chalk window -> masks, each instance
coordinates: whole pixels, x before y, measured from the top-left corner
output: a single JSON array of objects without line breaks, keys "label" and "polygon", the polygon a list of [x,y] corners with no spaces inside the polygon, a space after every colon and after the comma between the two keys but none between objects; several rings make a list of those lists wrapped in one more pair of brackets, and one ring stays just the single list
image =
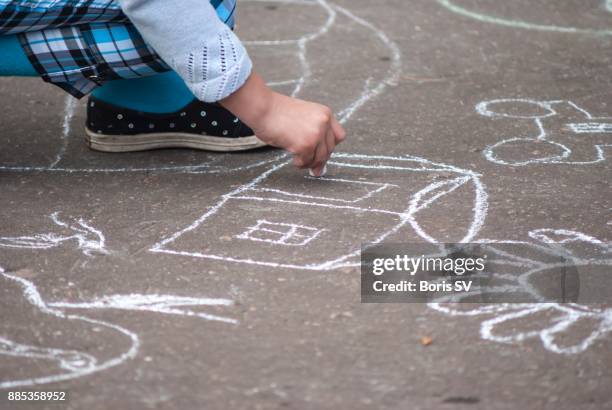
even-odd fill
[{"label": "chalk window", "polygon": [[250,227],[243,233],[236,236],[237,238],[261,242],[266,242],[280,245],[293,246],[304,246],[317,237],[323,230],[317,228],[294,224],[270,222],[265,220],[258,220],[256,225]]}]

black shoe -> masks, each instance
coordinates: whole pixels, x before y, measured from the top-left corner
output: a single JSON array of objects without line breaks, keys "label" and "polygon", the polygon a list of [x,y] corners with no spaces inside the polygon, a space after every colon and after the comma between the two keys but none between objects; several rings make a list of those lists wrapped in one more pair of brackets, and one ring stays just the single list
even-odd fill
[{"label": "black shoe", "polygon": [[189,148],[214,151],[239,151],[253,149],[267,145],[255,136],[252,130],[219,104],[210,104],[195,100],[179,111],[167,114],[152,114],[118,107],[90,96],[87,106],[87,122],[86,126],[87,142],[91,149],[106,152],[123,152],[140,151],[163,148]]}]

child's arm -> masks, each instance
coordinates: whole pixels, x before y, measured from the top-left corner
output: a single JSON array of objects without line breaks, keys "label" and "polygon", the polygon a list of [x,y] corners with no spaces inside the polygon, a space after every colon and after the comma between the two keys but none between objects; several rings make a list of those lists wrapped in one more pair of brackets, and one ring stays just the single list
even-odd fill
[{"label": "child's arm", "polygon": [[243,85],[251,73],[252,63],[245,48],[230,28],[221,21],[208,0],[118,0],[122,10],[136,27],[144,39],[183,80],[195,97],[204,102],[216,102],[230,95]]},{"label": "child's arm", "polygon": [[220,101],[222,105],[233,113],[253,129],[258,137],[268,144],[285,149],[294,155],[294,165],[300,168],[311,168],[316,176],[321,175],[323,168],[337,145],[345,139],[345,131],[335,118],[331,110],[326,106],[288,97],[272,91],[256,73],[252,73],[243,86],[228,97]]},{"label": "child's arm", "polygon": [[174,71],[178,73],[198,99],[208,102],[218,101],[253,129],[258,137],[267,143],[287,150],[294,154],[294,162],[297,167],[314,169],[315,175],[320,175],[335,146],[345,138],[344,130],[335,119],[330,109],[321,105],[291,98],[274,92],[268,88],[258,75],[252,72],[252,63],[245,48],[229,27],[219,20],[214,9],[207,0],[119,0],[120,6],[145,39]]}]

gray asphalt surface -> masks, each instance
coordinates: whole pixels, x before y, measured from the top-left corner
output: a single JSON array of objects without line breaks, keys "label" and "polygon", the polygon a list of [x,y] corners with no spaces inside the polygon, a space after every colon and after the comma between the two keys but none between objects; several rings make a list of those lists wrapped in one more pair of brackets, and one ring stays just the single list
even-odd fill
[{"label": "gray asphalt surface", "polygon": [[[574,245],[612,242],[611,136],[612,112],[611,82],[612,16],[603,0],[514,0],[321,1],[317,2],[244,1],[240,6],[238,34],[246,41],[261,75],[287,94],[303,82],[299,97],[327,103],[344,119],[349,136],[322,182],[288,166],[282,152],[267,149],[245,154],[219,154],[182,150],[127,154],[95,154],[84,145],[85,100],[71,105],[61,91],[36,79],[0,78],[1,119],[0,180],[0,326],[0,408],[133,409],[612,409],[611,305],[591,305],[574,308],[501,307],[492,313],[473,306],[442,312],[424,304],[361,305],[356,249],[384,234],[397,241],[513,240],[543,245],[549,237]],[[430,201],[416,216],[416,225],[390,232],[417,193],[443,181],[460,181],[455,190]],[[8,402],[4,397],[9,391],[68,391],[69,401],[57,404]],[[604,273],[612,264],[609,251],[588,256],[601,262]],[[368,213],[359,206],[388,212]]]}]

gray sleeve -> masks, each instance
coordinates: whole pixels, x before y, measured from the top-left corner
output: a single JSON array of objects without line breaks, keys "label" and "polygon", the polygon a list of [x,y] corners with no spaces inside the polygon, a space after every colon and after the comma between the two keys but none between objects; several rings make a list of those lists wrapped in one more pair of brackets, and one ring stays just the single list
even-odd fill
[{"label": "gray sleeve", "polygon": [[208,102],[214,102],[227,97],[243,85],[251,73],[252,63],[245,48],[233,32],[218,17],[214,9],[207,0],[118,0],[122,9],[139,31],[145,40],[182,79],[198,99]]}]

